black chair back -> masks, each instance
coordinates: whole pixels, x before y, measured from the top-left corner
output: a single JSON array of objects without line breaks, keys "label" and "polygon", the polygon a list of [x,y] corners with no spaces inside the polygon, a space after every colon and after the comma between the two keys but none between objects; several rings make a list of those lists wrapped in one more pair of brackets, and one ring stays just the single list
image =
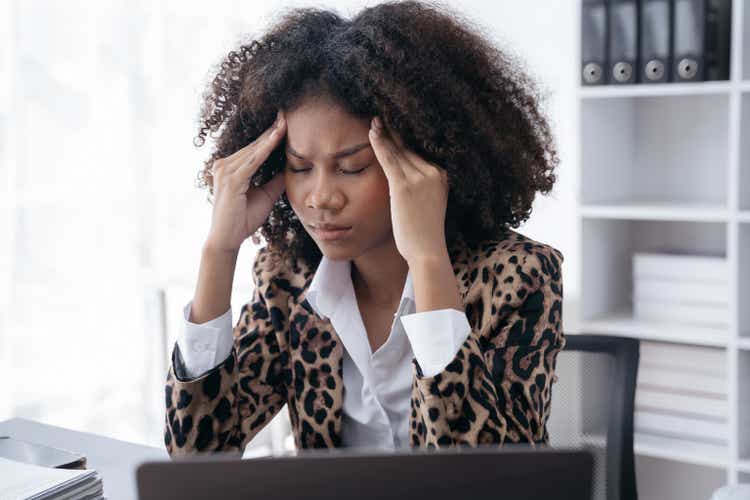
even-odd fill
[{"label": "black chair back", "polygon": [[594,474],[594,499],[599,500],[629,500],[637,498],[633,438],[634,403],[640,344],[639,339],[592,334],[566,334],[566,346],[558,355],[556,363],[558,382],[554,385],[550,418],[547,424],[551,446],[582,446],[592,451],[595,457]]}]

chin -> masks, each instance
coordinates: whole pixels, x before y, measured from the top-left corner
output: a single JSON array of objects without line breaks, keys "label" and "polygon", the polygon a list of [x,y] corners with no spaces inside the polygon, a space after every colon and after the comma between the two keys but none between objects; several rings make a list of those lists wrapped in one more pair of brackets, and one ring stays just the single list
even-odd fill
[{"label": "chin", "polygon": [[352,260],[355,255],[349,247],[348,249],[346,245],[332,244],[329,242],[325,242],[317,245],[323,255],[325,255],[327,259],[336,261],[341,260]]}]

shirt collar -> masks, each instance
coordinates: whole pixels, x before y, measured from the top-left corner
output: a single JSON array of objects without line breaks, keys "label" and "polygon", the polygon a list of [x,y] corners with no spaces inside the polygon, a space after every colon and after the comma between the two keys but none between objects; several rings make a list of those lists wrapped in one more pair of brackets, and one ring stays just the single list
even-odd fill
[{"label": "shirt collar", "polygon": [[[323,255],[306,294],[306,299],[319,316],[327,318],[334,316],[337,308],[341,304],[345,294],[350,291],[354,294],[351,278],[351,260],[338,261],[329,259]],[[415,302],[414,292],[411,272],[408,271],[404,287],[402,291],[399,308],[406,301]]]}]

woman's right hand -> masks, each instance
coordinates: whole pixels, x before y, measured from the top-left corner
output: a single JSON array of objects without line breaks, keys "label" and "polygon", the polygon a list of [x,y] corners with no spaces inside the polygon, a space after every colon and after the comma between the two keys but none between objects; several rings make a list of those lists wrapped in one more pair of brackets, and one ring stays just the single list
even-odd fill
[{"label": "woman's right hand", "polygon": [[222,251],[238,252],[241,244],[265,222],[273,207],[285,189],[284,171],[279,172],[268,182],[260,186],[250,186],[250,179],[269,156],[286,132],[286,123],[283,113],[279,110],[275,123],[254,141],[227,157],[215,160],[212,165],[214,201],[211,226],[205,246]]}]

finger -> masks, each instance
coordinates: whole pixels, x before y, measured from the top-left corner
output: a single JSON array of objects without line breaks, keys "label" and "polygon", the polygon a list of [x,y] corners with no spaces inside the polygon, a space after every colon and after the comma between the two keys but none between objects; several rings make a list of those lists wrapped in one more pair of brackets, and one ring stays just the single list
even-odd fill
[{"label": "finger", "polygon": [[369,131],[369,137],[372,148],[378,162],[381,166],[388,179],[389,183],[405,182],[406,178],[404,172],[397,164],[398,160],[393,149],[388,146],[381,134],[372,129]]},{"label": "finger", "polygon": [[445,169],[439,167],[427,161],[419,155],[406,148],[403,152],[404,156],[419,170],[426,176],[436,174],[444,177],[448,175]]},{"label": "finger", "polygon": [[248,158],[252,157],[256,152],[258,145],[267,140],[279,124],[275,121],[274,124],[245,146],[239,149],[230,155],[216,160],[212,163],[211,172],[214,178],[221,176],[232,174],[241,166],[247,162]]},{"label": "finger", "polygon": [[405,145],[401,136],[396,132],[389,129],[389,135],[402,156],[407,160],[405,168],[408,174],[409,167],[414,171],[418,172],[423,175],[427,175],[429,171],[425,162],[419,156],[414,153]]},{"label": "finger", "polygon": [[397,155],[400,159],[399,165],[403,171],[405,176],[409,181],[414,182],[418,181],[426,174],[421,169],[417,168],[406,154],[408,151],[400,135],[396,132],[382,125],[382,121],[377,116],[374,122],[376,123],[380,123],[384,133],[385,141],[390,143],[391,147],[396,151]]},{"label": "finger", "polygon": [[224,159],[225,166],[224,169],[227,173],[231,173],[235,171],[241,166],[246,164],[249,158],[253,156],[263,144],[269,140],[274,132],[283,128],[286,124],[284,117],[283,112],[279,110],[275,121],[254,140],[250,143]]},{"label": "finger", "polygon": [[263,140],[258,143],[253,151],[242,159],[237,161],[239,164],[231,174],[243,181],[251,177],[265,161],[273,150],[277,147],[284,135],[286,130],[286,124],[285,120],[281,120],[276,128],[270,132]]},{"label": "finger", "polygon": [[402,182],[411,181],[411,177],[407,177],[407,173],[404,169],[402,165],[406,160],[402,157],[395,144],[389,138],[386,131],[382,127],[378,127],[377,122],[373,120],[369,136],[376,157],[383,168],[389,181],[398,182]]},{"label": "finger", "polygon": [[399,149],[402,156],[403,156],[408,160],[410,164],[424,175],[428,175],[437,173],[438,175],[447,176],[447,172],[443,169],[427,161],[419,155],[415,153],[405,145],[401,136],[396,132],[392,130],[389,130],[390,136]]},{"label": "finger", "polygon": [[280,198],[281,194],[285,191],[286,185],[284,171],[282,170],[275,175],[271,180],[257,188],[263,191],[270,199],[271,203],[275,203]]}]

